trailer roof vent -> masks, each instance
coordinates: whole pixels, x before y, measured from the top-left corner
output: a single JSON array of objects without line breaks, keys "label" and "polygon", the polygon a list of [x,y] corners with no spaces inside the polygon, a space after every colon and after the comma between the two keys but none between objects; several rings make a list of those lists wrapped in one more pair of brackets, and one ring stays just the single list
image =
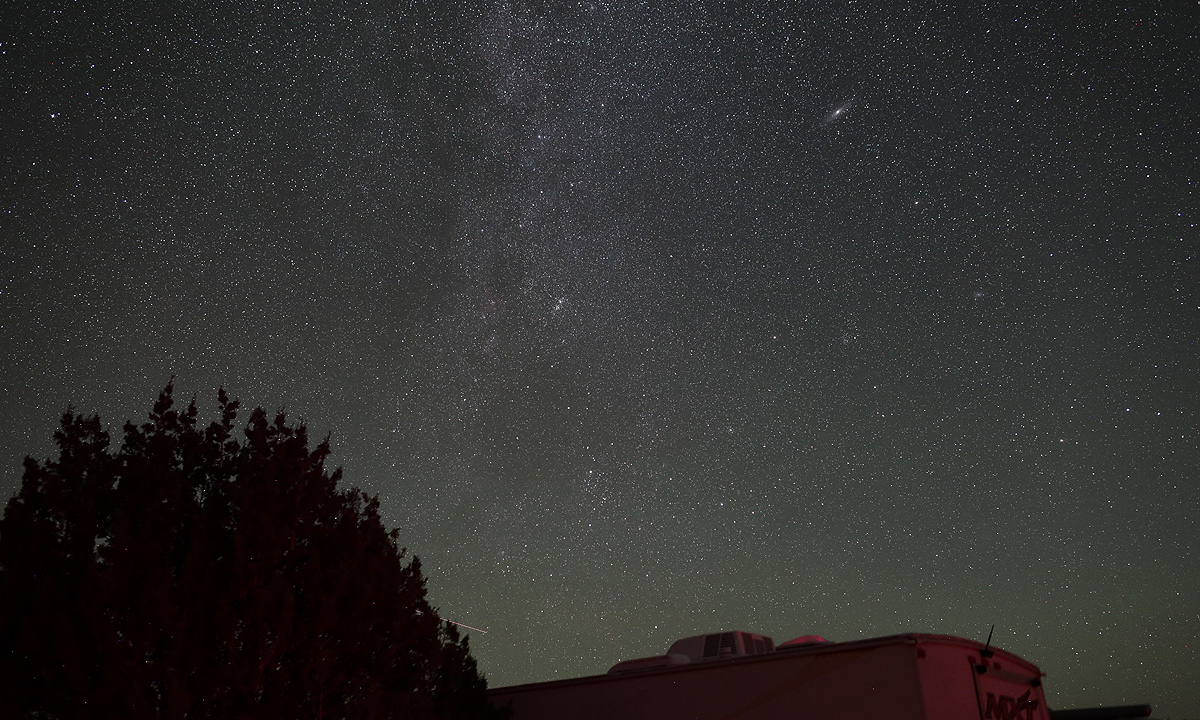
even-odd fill
[{"label": "trailer roof vent", "polygon": [[694,636],[676,641],[668,651],[668,655],[680,655],[688,657],[691,662],[702,662],[734,657],[755,655],[773,652],[775,648],[773,641],[770,637],[741,631],[726,632]]},{"label": "trailer roof vent", "polygon": [[780,650],[817,645],[829,644],[831,642],[818,635],[805,635],[780,644],[777,648]]}]

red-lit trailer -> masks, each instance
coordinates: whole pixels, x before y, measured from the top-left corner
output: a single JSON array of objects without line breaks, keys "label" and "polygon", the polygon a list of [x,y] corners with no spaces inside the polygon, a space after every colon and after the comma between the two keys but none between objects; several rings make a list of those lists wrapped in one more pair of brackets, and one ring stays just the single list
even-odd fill
[{"label": "red-lit trailer", "polygon": [[[698,636],[676,642],[666,655],[618,663],[605,675],[498,688],[488,692],[495,704],[511,703],[512,720],[777,720],[782,719],[831,720],[1061,720],[1066,714],[1047,711],[1038,667],[1010,653],[970,640],[945,635],[909,634],[834,644],[812,635],[775,647],[769,638],[739,631]],[[1071,711],[1081,718],[1146,716],[1150,707]]]}]

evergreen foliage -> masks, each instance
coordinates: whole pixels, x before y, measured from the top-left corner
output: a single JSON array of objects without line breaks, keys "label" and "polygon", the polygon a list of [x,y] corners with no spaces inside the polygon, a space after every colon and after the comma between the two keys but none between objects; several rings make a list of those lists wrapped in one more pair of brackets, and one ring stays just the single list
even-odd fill
[{"label": "evergreen foliage", "polygon": [[327,472],[328,441],[310,449],[305,427],[289,425],[282,413],[270,421],[262,408],[252,411],[241,443],[233,432],[238,403],[220,391],[221,420],[199,429],[195,404],[176,411],[168,384],[143,425],[125,424],[123,445],[114,453],[99,418],[66,413],[55,436],[60,457],[42,463],[26,458],[22,485],[0,521],[0,716],[38,718],[490,718],[502,716],[490,706],[466,641],[428,605],[419,561],[397,546],[397,532],[385,530],[376,500],[355,489],[339,489],[340,470]]}]

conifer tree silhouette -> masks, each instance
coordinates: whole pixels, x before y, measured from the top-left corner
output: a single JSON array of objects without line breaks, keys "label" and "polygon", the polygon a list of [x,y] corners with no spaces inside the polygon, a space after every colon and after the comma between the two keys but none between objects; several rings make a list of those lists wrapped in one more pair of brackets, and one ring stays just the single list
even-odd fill
[{"label": "conifer tree silhouette", "polygon": [[66,413],[56,437],[58,460],[26,460],[22,485],[0,521],[0,717],[77,718],[498,718],[507,714],[491,707],[467,642],[428,605],[420,562],[397,545],[397,531],[385,530],[376,500],[355,489],[339,489],[340,471],[327,472],[328,441],[311,448],[304,425],[290,426],[282,412],[272,422],[261,408],[251,412],[243,442],[234,437],[238,403],[219,392],[221,419],[200,430],[194,402],[178,412],[168,383],[143,425],[125,424],[122,446],[114,452],[99,418]]}]

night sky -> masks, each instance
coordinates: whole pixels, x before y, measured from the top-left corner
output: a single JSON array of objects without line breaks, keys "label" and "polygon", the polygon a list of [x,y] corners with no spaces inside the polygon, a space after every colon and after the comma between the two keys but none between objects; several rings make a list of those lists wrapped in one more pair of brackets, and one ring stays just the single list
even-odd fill
[{"label": "night sky", "polygon": [[1158,717],[1200,717],[1200,30],[1200,5],[1177,2],[1114,10],[1096,2],[1063,9],[876,3],[338,2],[113,4],[13,1],[0,12],[0,491],[15,492],[23,455],[50,456],[57,419],[68,406],[119,424],[143,417],[169,378],[215,420],[217,389],[307,422],[316,437],[329,434],[347,483],[380,495],[385,519],[425,564],[432,599],[445,617],[488,631],[470,637],[492,686],[601,673],[620,659],[661,654],[675,638],[723,629],[847,640],[904,632],[946,633],[983,640],[994,622],[994,643],[1041,665],[1050,707],[1153,702]]}]

